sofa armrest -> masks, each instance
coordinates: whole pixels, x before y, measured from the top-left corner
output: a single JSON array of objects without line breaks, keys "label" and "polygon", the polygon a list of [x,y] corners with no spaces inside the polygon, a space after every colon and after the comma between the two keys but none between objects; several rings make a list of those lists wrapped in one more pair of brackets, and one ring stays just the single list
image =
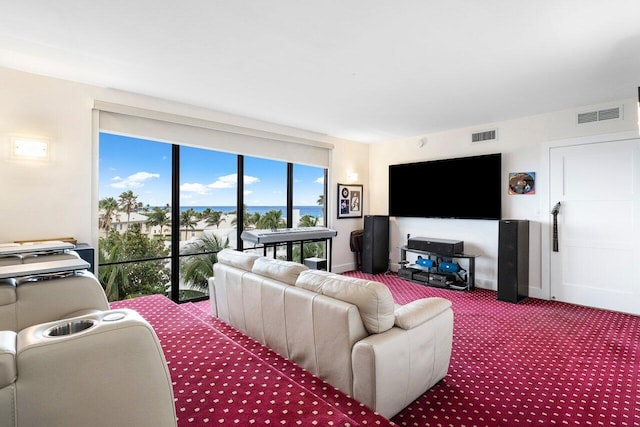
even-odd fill
[{"label": "sofa armrest", "polygon": [[[352,351],[353,387],[353,397],[387,418],[391,418],[430,388],[446,376],[449,367],[453,336],[453,313],[450,307],[409,329],[404,329],[397,326],[383,333],[371,335],[355,344]],[[408,312],[417,309],[409,307]],[[435,302],[438,307],[443,302]]]},{"label": "sofa armrest", "polygon": [[395,310],[395,325],[406,330],[416,327],[428,321],[451,307],[451,301],[444,298],[436,297],[430,297],[416,300],[400,307]]},{"label": "sofa armrest", "polygon": [[13,331],[0,331],[0,389],[11,384],[15,381],[17,374],[16,364],[15,360],[16,352],[17,334]]},{"label": "sofa armrest", "polygon": [[[129,309],[118,309],[105,311],[76,318],[35,325],[22,330],[17,334],[16,359],[17,372],[15,410],[21,426],[90,426],[94,427],[133,426],[176,427],[176,412],[171,377],[161,345],[151,325],[136,312]],[[86,329],[76,330],[68,326],[72,322],[83,322]],[[52,334],[51,330],[61,332]]]},{"label": "sofa armrest", "polygon": [[217,302],[216,296],[215,281],[215,277],[209,277],[208,280],[209,298],[210,302],[210,306],[212,314],[214,317],[218,317]]}]

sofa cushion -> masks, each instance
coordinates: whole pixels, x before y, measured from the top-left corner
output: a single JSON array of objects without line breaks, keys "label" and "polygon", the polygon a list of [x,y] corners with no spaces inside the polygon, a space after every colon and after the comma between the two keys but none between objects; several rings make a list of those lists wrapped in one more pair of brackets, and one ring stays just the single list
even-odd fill
[{"label": "sofa cushion", "polygon": [[256,259],[251,270],[252,272],[290,285],[294,285],[300,273],[309,269],[305,265],[290,261],[277,260],[264,257]]},{"label": "sofa cushion", "polygon": [[328,296],[353,304],[357,306],[366,329],[370,333],[381,333],[393,327],[395,316],[394,312],[395,306],[390,290],[382,283],[363,279],[351,278],[320,270],[307,270],[300,273],[295,286]]},{"label": "sofa cushion", "polygon": [[256,254],[248,253],[227,248],[219,252],[217,256],[218,262],[238,268],[250,272],[256,259],[261,258],[261,256]]},{"label": "sofa cushion", "polygon": [[395,314],[395,325],[403,329],[408,330],[428,321],[451,307],[451,301],[440,297],[429,297],[415,300],[396,309]]},{"label": "sofa cushion", "polygon": [[15,288],[16,286],[15,279],[0,279],[0,306],[12,304],[16,303],[16,292]]}]

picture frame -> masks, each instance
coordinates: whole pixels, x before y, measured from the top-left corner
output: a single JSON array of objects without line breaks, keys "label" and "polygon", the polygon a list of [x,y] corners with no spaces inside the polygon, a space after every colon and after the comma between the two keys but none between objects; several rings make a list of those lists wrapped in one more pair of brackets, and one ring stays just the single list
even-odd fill
[{"label": "picture frame", "polygon": [[363,185],[359,184],[338,184],[337,201],[337,219],[352,218],[363,218]]},{"label": "picture frame", "polygon": [[509,180],[508,195],[535,195],[535,172],[509,172]]}]

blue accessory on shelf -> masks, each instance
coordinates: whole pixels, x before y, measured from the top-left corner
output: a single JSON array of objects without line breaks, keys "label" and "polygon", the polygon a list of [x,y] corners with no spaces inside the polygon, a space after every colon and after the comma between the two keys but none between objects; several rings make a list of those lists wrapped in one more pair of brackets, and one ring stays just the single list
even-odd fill
[{"label": "blue accessory on shelf", "polygon": [[438,267],[439,270],[443,272],[451,273],[455,273],[459,271],[460,270],[460,266],[456,263],[450,262],[441,262]]},{"label": "blue accessory on shelf", "polygon": [[429,259],[423,258],[420,256],[419,255],[416,261],[416,264],[420,266],[428,268],[432,268],[434,265],[434,264],[433,260]]}]

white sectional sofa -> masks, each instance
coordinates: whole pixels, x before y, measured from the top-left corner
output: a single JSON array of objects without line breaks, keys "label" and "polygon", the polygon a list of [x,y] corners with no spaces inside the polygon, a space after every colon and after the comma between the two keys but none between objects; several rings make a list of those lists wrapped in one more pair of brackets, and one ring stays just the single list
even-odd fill
[{"label": "white sectional sofa", "polygon": [[301,264],[273,259],[224,248],[218,255],[218,261],[214,266],[214,276],[209,281],[211,307],[214,315],[296,363],[386,417],[391,418],[447,375],[451,353],[453,329],[453,314],[450,301],[442,298],[425,298],[400,306],[396,305],[388,288],[380,282],[351,278],[323,271],[311,270]]}]

